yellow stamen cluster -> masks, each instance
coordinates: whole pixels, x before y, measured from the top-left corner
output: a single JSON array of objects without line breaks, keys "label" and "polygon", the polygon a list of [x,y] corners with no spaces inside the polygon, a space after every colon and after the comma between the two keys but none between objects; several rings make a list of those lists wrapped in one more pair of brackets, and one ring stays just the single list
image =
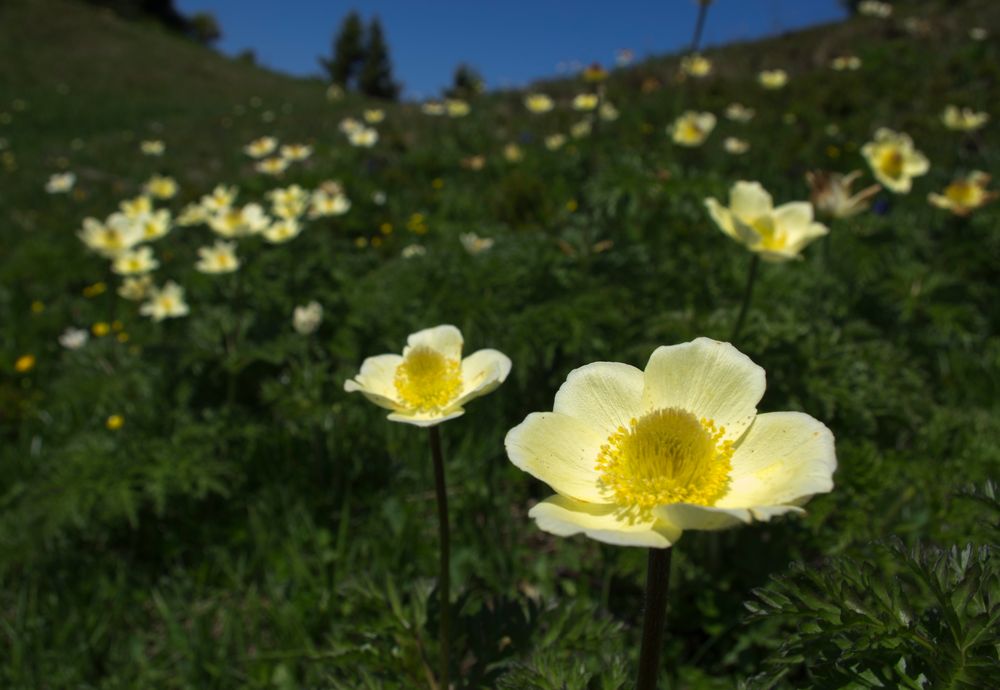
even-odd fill
[{"label": "yellow stamen cluster", "polygon": [[628,521],[649,520],[652,507],[680,502],[708,506],[713,505],[729,488],[733,442],[724,439],[725,429],[706,419],[699,419],[689,412],[678,408],[664,408],[649,413],[638,419],[630,419],[629,428],[619,427],[602,447],[596,462],[601,487],[620,508]]},{"label": "yellow stamen cluster", "polygon": [[879,156],[878,165],[879,169],[887,176],[891,178],[899,178],[903,173],[903,157],[901,152],[895,148],[888,148]]},{"label": "yellow stamen cluster", "polygon": [[394,378],[395,387],[400,399],[410,407],[416,410],[425,412],[440,411],[459,396],[462,386],[460,360],[446,358],[443,354],[427,346],[420,345],[410,349],[402,363],[397,366]]}]

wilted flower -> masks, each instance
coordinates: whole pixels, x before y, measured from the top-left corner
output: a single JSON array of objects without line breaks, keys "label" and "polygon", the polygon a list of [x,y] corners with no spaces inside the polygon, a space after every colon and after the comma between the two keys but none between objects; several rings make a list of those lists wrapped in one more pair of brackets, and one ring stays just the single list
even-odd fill
[{"label": "wilted flower", "polygon": [[152,156],[161,156],[165,150],[165,145],[163,141],[159,140],[145,140],[140,143],[140,150],[142,154]]},{"label": "wilted flower", "polygon": [[810,242],[828,233],[828,229],[823,225],[813,221],[813,206],[808,202],[789,202],[775,209],[771,195],[757,182],[738,181],[731,189],[729,207],[724,207],[714,198],[705,199],[705,204],[711,217],[724,233],[745,246],[766,261],[781,262],[800,258],[800,253]]},{"label": "wilted flower", "polygon": [[566,136],[562,134],[554,134],[546,137],[544,143],[547,149],[551,151],[557,150],[563,146],[566,142]]},{"label": "wilted flower", "polygon": [[69,327],[58,338],[60,345],[69,350],[75,350],[79,349],[85,345],[89,339],[89,334],[87,330],[83,329]]},{"label": "wilted flower", "polygon": [[145,184],[143,190],[148,195],[160,199],[169,199],[175,196],[178,191],[178,184],[172,177],[157,175],[153,175]]},{"label": "wilted flower", "polygon": [[964,177],[956,179],[946,187],[943,194],[930,193],[927,200],[936,207],[948,210],[958,216],[967,216],[973,211],[992,201],[998,197],[998,191],[987,191],[986,186],[990,183],[991,176],[981,171],[974,171]]},{"label": "wilted flower", "polygon": [[702,78],[707,76],[712,72],[713,65],[711,60],[699,54],[692,54],[682,58],[681,63],[681,69],[683,73],[689,76],[697,78]]},{"label": "wilted flower", "polygon": [[118,275],[129,276],[142,275],[150,272],[154,270],[159,266],[159,262],[154,258],[152,248],[147,246],[143,246],[136,249],[125,251],[120,254],[113,260],[112,267],[112,271]]},{"label": "wilted flower", "polygon": [[284,145],[280,148],[280,156],[288,161],[301,161],[305,160],[311,156],[313,151],[312,147],[304,144],[290,144]]},{"label": "wilted flower", "polygon": [[755,115],[755,109],[748,108],[739,103],[733,103],[726,107],[725,114],[727,118],[733,121],[744,123],[751,121]]},{"label": "wilted flower", "polygon": [[444,325],[410,334],[402,355],[388,354],[368,358],[363,362],[360,373],[343,385],[346,392],[360,392],[373,403],[391,411],[388,420],[422,426],[432,426],[463,415],[465,403],[495,390],[506,378],[512,365],[508,357],[496,350],[484,348],[462,359],[463,339],[460,331],[452,325]]},{"label": "wilted flower", "polygon": [[985,112],[977,112],[969,108],[959,108],[954,105],[948,105],[942,113],[942,121],[948,129],[958,131],[975,131],[980,129],[989,121],[989,114]]},{"label": "wilted flower", "polygon": [[859,57],[852,55],[845,56],[836,56],[831,62],[831,67],[836,71],[853,71],[859,69],[862,63]]},{"label": "wilted flower", "polygon": [[772,69],[759,72],[758,77],[758,83],[766,89],[773,90],[781,89],[787,84],[788,78],[787,72],[782,69]]},{"label": "wilted flower", "polygon": [[275,151],[278,145],[277,139],[269,136],[265,136],[252,141],[243,148],[244,152],[249,156],[253,158],[262,158],[269,155]]},{"label": "wilted flower", "polygon": [[805,173],[811,189],[811,200],[818,212],[837,218],[848,218],[867,210],[873,197],[881,190],[881,185],[874,184],[852,195],[851,190],[852,185],[862,175],[861,171],[857,170],[845,175],[818,170]]},{"label": "wilted flower", "polygon": [[363,117],[364,121],[370,124],[377,124],[381,122],[385,119],[385,112],[381,109],[366,109],[363,113]]},{"label": "wilted flower", "polygon": [[377,142],[379,138],[378,132],[372,128],[362,127],[348,133],[348,140],[353,146],[369,148],[373,147]]},{"label": "wilted flower", "polygon": [[454,118],[463,117],[469,114],[471,109],[469,105],[466,101],[458,99],[448,99],[445,103],[446,111],[448,116]]},{"label": "wilted flower", "polygon": [[734,137],[727,137],[723,143],[724,150],[728,153],[734,155],[741,155],[745,153],[750,149],[750,145],[747,141]]},{"label": "wilted flower", "polygon": [[272,157],[263,159],[257,162],[254,167],[259,172],[270,175],[277,175],[283,173],[288,167],[289,163],[288,159],[277,156]]},{"label": "wilted flower", "polygon": [[302,335],[309,335],[315,332],[321,323],[323,316],[323,306],[316,301],[312,301],[306,305],[295,307],[293,313],[293,327],[296,332]]},{"label": "wilted flower", "polygon": [[469,254],[476,255],[491,249],[495,242],[494,238],[489,238],[481,237],[474,233],[463,233],[459,235],[459,239],[462,245]]},{"label": "wilted flower", "polygon": [[687,111],[676,119],[668,129],[673,141],[677,144],[688,147],[697,147],[703,143],[715,127],[716,121],[715,115],[709,112]]},{"label": "wilted flower", "polygon": [[582,533],[593,539],[615,545],[665,548],[674,544],[685,530],[719,530],[788,513],[803,514],[801,505],[814,495],[831,491],[836,463],[833,434],[820,421],[800,412],[758,413],[756,407],[765,391],[765,371],[729,344],[700,337],[692,342],[656,348],[643,371],[623,363],[597,362],[572,371],[555,396],[552,412],[534,412],[506,435],[505,446],[511,463],[552,487],[557,494],[535,505],[529,513],[540,529],[562,537]]},{"label": "wilted flower", "polygon": [[592,111],[598,106],[599,98],[596,94],[590,93],[581,93],[574,97],[572,104],[572,109],[579,111]]},{"label": "wilted flower", "polygon": [[863,146],[861,152],[869,164],[876,178],[887,188],[896,193],[908,193],[912,186],[913,177],[924,175],[929,169],[929,160],[920,152],[915,149],[912,139],[904,133],[898,133],[886,128],[881,128],[876,131],[874,139]]},{"label": "wilted flower", "polygon": [[554,106],[554,102],[552,98],[545,94],[541,93],[532,93],[525,96],[524,103],[526,109],[533,113],[539,114],[548,112],[552,110]]},{"label": "wilted flower", "polygon": [[65,193],[71,191],[75,184],[76,180],[76,175],[72,172],[60,173],[51,175],[45,186],[45,191],[50,194]]},{"label": "wilted flower", "polygon": [[175,318],[184,316],[189,313],[189,307],[185,301],[183,288],[173,281],[168,281],[162,288],[152,287],[149,292],[149,300],[140,306],[140,314],[148,316],[158,322],[168,318]]},{"label": "wilted flower", "polygon": [[202,247],[198,249],[199,259],[195,267],[199,272],[209,274],[219,274],[235,272],[240,267],[240,262],[235,253],[235,242],[228,242],[218,239],[212,247]]}]

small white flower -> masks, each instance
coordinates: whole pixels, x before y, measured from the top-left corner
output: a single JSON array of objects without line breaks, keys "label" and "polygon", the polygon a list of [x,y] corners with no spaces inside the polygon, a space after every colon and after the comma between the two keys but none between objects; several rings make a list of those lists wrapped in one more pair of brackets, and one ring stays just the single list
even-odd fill
[{"label": "small white flower", "polygon": [[87,342],[89,338],[88,330],[69,327],[58,338],[60,345],[69,350],[76,350],[84,346]]},{"label": "small white flower", "polygon": [[312,301],[306,305],[295,307],[293,314],[293,327],[300,335],[309,335],[315,332],[321,323],[323,316],[323,307],[316,301]]}]

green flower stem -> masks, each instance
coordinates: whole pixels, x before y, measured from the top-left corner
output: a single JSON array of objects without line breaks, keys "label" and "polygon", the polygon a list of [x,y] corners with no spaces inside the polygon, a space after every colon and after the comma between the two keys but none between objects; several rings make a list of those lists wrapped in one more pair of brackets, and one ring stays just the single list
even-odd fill
[{"label": "green flower stem", "polygon": [[750,305],[759,262],[759,255],[754,253],[752,257],[749,269],[748,277],[744,292],[741,308],[738,317],[731,335],[729,339],[730,343],[735,344],[744,324]]},{"label": "green flower stem", "polygon": [[429,430],[430,448],[434,466],[435,484],[438,510],[440,567],[438,588],[440,600],[440,621],[439,636],[440,658],[440,687],[445,690],[449,689],[450,615],[450,533],[443,457],[439,430],[438,426],[430,426]]},{"label": "green flower stem", "polygon": [[637,685],[637,690],[655,690],[660,666],[660,653],[662,648],[668,597],[672,548],[650,548],[648,558],[646,592],[643,631]]}]

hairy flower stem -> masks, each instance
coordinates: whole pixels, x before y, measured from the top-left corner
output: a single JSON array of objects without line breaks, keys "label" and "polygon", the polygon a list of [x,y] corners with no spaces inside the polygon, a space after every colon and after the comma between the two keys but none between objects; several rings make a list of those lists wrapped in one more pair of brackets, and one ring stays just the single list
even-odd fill
[{"label": "hairy flower stem", "polygon": [[637,685],[637,690],[656,690],[657,680],[660,664],[660,653],[662,648],[668,597],[672,548],[650,548],[648,555],[647,575],[643,631]]},{"label": "hairy flower stem", "polygon": [[439,427],[432,425],[429,429],[430,448],[434,466],[435,484],[438,511],[440,568],[438,588],[440,600],[440,625],[439,629],[440,669],[439,685],[444,690],[449,688],[450,617],[450,534],[444,466]]},{"label": "hairy flower stem", "polygon": [[699,3],[699,11],[690,47],[688,52],[692,54],[696,52],[700,43],[707,13],[710,2],[707,0],[701,0]]},{"label": "hairy flower stem", "polygon": [[728,342],[735,344],[744,324],[750,306],[759,260],[759,256],[755,253],[751,259],[747,281],[744,292],[741,308],[731,335]]}]

